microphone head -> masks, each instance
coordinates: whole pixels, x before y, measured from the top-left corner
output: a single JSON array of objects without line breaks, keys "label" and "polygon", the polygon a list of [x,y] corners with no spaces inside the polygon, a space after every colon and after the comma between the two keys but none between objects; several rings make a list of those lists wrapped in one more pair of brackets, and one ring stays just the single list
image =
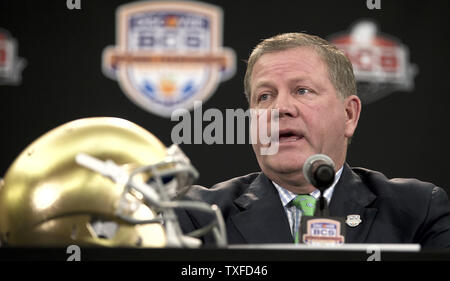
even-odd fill
[{"label": "microphone head", "polygon": [[329,187],[334,181],[335,174],[334,169],[330,166],[326,165],[322,165],[317,168],[317,169],[313,175],[314,180],[315,179],[317,187],[320,189],[323,188],[325,189]]},{"label": "microphone head", "polygon": [[331,186],[334,181],[335,177],[335,173],[334,169],[335,167],[334,163],[331,158],[326,155],[322,154],[316,154],[309,157],[305,162],[303,166],[303,173],[306,179],[314,186],[320,190],[323,194],[324,190]]}]

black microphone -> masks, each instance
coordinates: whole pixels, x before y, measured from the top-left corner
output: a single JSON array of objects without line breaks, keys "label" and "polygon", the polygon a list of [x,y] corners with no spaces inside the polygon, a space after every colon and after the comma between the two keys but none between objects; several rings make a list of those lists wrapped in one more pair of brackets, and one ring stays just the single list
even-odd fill
[{"label": "black microphone", "polygon": [[334,170],[335,166],[333,160],[326,155],[322,154],[316,154],[309,157],[305,162],[303,166],[303,173],[305,177],[310,183],[316,187],[321,191],[325,190],[333,184],[335,176],[335,172]]},{"label": "black microphone", "polygon": [[327,205],[324,198],[324,191],[334,183],[335,177],[335,167],[334,163],[332,159],[326,155],[322,154],[316,154],[309,157],[305,162],[303,166],[303,173],[306,179],[314,186],[320,190],[321,194],[319,200],[319,205],[320,215],[328,216],[328,208],[325,208]]}]

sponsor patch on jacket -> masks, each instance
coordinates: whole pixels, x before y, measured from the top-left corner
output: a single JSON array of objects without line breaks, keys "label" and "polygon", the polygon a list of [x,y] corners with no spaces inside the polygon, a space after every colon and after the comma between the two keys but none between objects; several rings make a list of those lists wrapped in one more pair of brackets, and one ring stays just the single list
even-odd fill
[{"label": "sponsor patch on jacket", "polygon": [[351,227],[355,227],[359,225],[362,221],[360,217],[360,215],[352,214],[353,215],[348,215],[346,221],[345,221],[347,225]]}]

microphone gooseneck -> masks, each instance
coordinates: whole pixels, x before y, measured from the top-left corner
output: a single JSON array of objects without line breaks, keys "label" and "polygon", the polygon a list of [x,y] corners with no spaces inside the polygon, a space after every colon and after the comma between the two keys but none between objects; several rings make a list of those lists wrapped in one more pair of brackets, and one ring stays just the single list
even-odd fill
[{"label": "microphone gooseneck", "polygon": [[303,173],[306,179],[314,186],[320,190],[321,194],[319,201],[319,208],[321,215],[328,215],[328,210],[327,205],[324,198],[324,191],[333,184],[335,177],[335,167],[334,163],[332,159],[326,155],[322,154],[316,154],[309,157],[305,162],[303,166]]}]

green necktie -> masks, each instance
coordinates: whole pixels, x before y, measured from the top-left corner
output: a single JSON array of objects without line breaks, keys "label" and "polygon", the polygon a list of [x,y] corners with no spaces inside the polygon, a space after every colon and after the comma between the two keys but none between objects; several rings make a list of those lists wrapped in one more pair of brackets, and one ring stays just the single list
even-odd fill
[{"label": "green necktie", "polygon": [[[309,195],[298,195],[294,200],[293,198],[292,204],[299,209],[302,210],[303,216],[313,216],[315,210],[316,200],[313,196]],[[297,244],[299,240],[299,229],[297,229],[296,232],[295,239],[295,243]]]}]

